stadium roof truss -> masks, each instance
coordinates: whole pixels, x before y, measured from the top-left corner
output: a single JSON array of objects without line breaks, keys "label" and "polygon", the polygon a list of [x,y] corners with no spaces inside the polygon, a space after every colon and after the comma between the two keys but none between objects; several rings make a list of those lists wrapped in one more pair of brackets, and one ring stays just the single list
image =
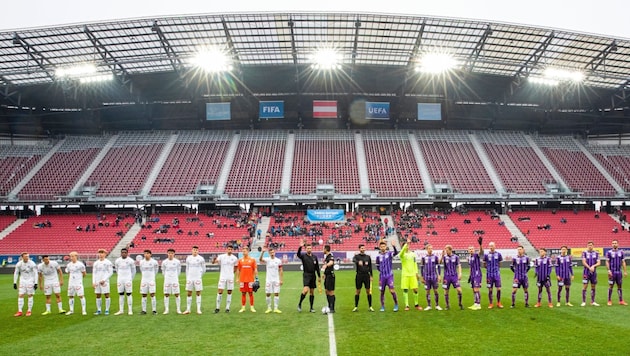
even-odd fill
[{"label": "stadium roof truss", "polygon": [[[27,88],[63,84],[55,73],[56,69],[87,63],[95,65],[99,74],[113,74],[117,82],[129,93],[138,94],[133,82],[138,76],[166,73],[174,74],[187,88],[190,84],[191,59],[202,46],[217,46],[225,49],[233,61],[236,71],[254,67],[294,68],[296,83],[301,79],[303,69],[308,67],[314,50],[322,46],[332,46],[341,56],[342,65],[348,73],[362,67],[381,67],[405,73],[403,79],[408,79],[420,55],[432,52],[448,53],[458,60],[462,77],[473,75],[502,78],[507,85],[500,90],[503,96],[500,100],[508,103],[529,76],[540,76],[550,67],[581,71],[585,76],[581,86],[586,90],[605,94],[599,108],[628,107],[626,92],[630,87],[630,40],[544,28],[458,19],[379,14],[321,13],[243,13],[239,14],[215,14],[126,20],[0,32],[0,99],[4,104],[20,103],[20,96]],[[383,93],[376,88],[363,88],[367,92]],[[479,100],[498,100],[481,96]],[[409,88],[399,88],[402,94]],[[267,88],[273,94],[274,88]]]}]

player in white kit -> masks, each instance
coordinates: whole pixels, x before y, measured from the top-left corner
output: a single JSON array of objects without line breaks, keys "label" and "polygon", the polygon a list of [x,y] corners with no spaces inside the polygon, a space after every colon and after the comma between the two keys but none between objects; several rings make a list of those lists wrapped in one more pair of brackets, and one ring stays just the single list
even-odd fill
[{"label": "player in white kit", "polygon": [[164,278],[164,302],[165,310],[163,314],[169,314],[169,304],[170,296],[172,293],[175,297],[176,302],[177,314],[181,314],[180,286],[179,281],[179,276],[181,272],[181,262],[175,258],[175,250],[171,248],[167,250],[167,259],[162,262],[161,267]]},{"label": "player in white kit", "polygon": [[272,247],[268,250],[269,254],[269,258],[264,258],[265,247],[263,249],[259,259],[259,262],[266,265],[266,279],[265,288],[267,307],[266,313],[272,313],[272,301],[271,294],[274,294],[274,307],[273,312],[278,313],[282,313],[279,309],[279,298],[280,288],[283,283],[283,275],[282,260],[276,257],[275,256],[275,251]]},{"label": "player in white kit", "polygon": [[156,304],[156,299],[155,295],[156,291],[156,278],[159,268],[158,262],[152,258],[152,252],[149,250],[144,250],[144,259],[140,261],[140,270],[142,275],[140,287],[140,292],[142,296],[142,309],[141,314],[146,314],[147,304],[147,294],[150,294],[151,298],[152,314],[157,315]]},{"label": "player in white kit", "polygon": [[198,246],[192,246],[192,255],[188,256],[186,260],[186,279],[187,301],[187,307],[183,314],[190,314],[190,310],[192,302],[192,295],[193,289],[196,293],[197,314],[201,314],[201,292],[203,289],[202,277],[205,272],[205,260],[202,256],[198,254]]},{"label": "player in white kit", "polygon": [[87,316],[86,307],[86,302],[84,296],[84,290],[83,279],[86,275],[86,269],[84,264],[80,261],[78,261],[78,253],[73,251],[69,254],[70,258],[70,263],[67,264],[66,271],[69,275],[68,289],[69,305],[69,309],[66,315],[72,315],[74,312],[74,298],[75,296],[79,297],[82,309],[82,314]]},{"label": "player in white kit", "polygon": [[49,255],[43,255],[42,260],[43,262],[38,265],[39,281],[39,286],[43,291],[46,298],[46,311],[41,314],[46,315],[51,314],[51,296],[54,292],[58,308],[60,314],[64,314],[61,298],[61,286],[63,286],[63,276],[62,269],[56,261],[50,261]]},{"label": "player in white kit", "polygon": [[92,285],[95,291],[96,297],[96,303],[97,311],[93,314],[97,315],[101,315],[102,311],[102,295],[105,294],[105,315],[109,315],[110,305],[111,305],[110,294],[110,279],[113,274],[113,264],[106,258],[107,252],[103,249],[98,249],[98,260],[94,262],[92,276]]},{"label": "player in white kit", "polygon": [[233,247],[229,244],[225,253],[218,256],[214,259],[213,264],[220,264],[220,274],[218,284],[218,293],[217,293],[215,313],[219,313],[223,292],[227,288],[226,308],[226,312],[230,312],[232,293],[234,286],[234,278],[238,262],[238,258],[233,253]]},{"label": "player in white kit", "polygon": [[[13,283],[14,281],[13,287],[18,290],[18,311],[13,315],[18,317],[23,315],[22,310],[24,306],[24,296],[28,294],[28,303],[26,316],[31,316],[33,303],[34,302],[33,298],[34,292],[37,288],[36,279],[38,273],[36,264],[31,260],[27,252],[22,252],[20,261],[18,261],[15,267]],[[19,278],[19,284],[17,283]]]},{"label": "player in white kit", "polygon": [[119,311],[114,314],[117,315],[122,315],[124,312],[125,293],[127,297],[128,315],[133,315],[132,283],[136,273],[136,269],[135,262],[132,258],[128,256],[128,250],[124,247],[121,251],[121,257],[117,258],[114,264],[117,274],[117,287],[119,295]]}]

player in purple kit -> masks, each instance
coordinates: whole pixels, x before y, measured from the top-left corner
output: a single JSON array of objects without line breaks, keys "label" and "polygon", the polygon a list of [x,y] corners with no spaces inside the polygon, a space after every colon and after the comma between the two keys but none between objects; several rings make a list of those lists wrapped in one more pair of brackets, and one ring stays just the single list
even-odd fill
[{"label": "player in purple kit", "polygon": [[394,245],[392,246],[394,251],[387,251],[387,245],[385,241],[381,239],[379,246],[380,251],[376,258],[376,265],[379,272],[379,283],[381,307],[380,312],[385,311],[385,288],[388,287],[395,303],[393,311],[398,311],[398,300],[396,292],[395,293],[393,270],[392,265],[393,259],[398,253]]},{"label": "player in purple kit", "polygon": [[530,259],[524,252],[524,247],[520,245],[517,247],[518,255],[513,258],[512,263],[510,268],[514,273],[513,287],[512,294],[512,303],[511,307],[514,308],[515,304],[516,293],[521,286],[524,291],[525,307],[529,307],[528,301],[529,297],[528,290],[528,276],[527,274],[530,268]]},{"label": "player in purple kit", "polygon": [[484,255],[482,244],[483,240],[481,236],[478,238],[479,248],[479,252],[475,254],[475,250],[473,246],[470,246],[468,249],[469,254],[468,261],[470,268],[470,275],[468,281],[471,285],[474,293],[474,304],[468,309],[475,310],[481,310],[480,299],[480,291],[482,278],[481,265],[481,261]]},{"label": "player in purple kit", "polygon": [[583,280],[582,301],[581,305],[583,308],[586,304],[586,292],[589,282],[591,285],[591,306],[599,306],[599,304],[595,302],[595,296],[597,281],[597,275],[596,268],[601,265],[599,253],[597,250],[594,250],[594,245],[592,241],[589,241],[587,245],[587,250],[582,253],[582,263],[584,267],[583,276]]},{"label": "player in purple kit", "polygon": [[570,288],[571,284],[574,277],[573,272],[572,261],[572,257],[568,254],[568,250],[567,246],[561,246],[561,254],[556,259],[555,270],[558,282],[557,302],[556,306],[560,307],[561,303],[560,302],[563,286],[566,292],[565,299],[565,306],[574,306],[569,302]]},{"label": "player in purple kit", "polygon": [[424,310],[426,311],[431,309],[431,299],[430,294],[432,288],[434,292],[436,310],[443,310],[439,305],[439,299],[438,286],[441,281],[441,270],[438,256],[433,254],[432,245],[428,244],[426,247],[427,254],[421,259],[422,266],[421,275],[421,282],[425,285],[427,304],[428,305]]},{"label": "player in purple kit", "polygon": [[[617,291],[620,305],[628,305],[623,299],[622,286],[623,277],[628,275],[626,263],[624,256],[624,251],[619,249],[617,240],[612,240],[612,249],[607,252],[606,255],[607,260],[606,265],[608,271],[609,285],[607,305],[612,306],[612,298],[613,288],[616,283],[617,286]],[[621,270],[623,267],[623,276]]]},{"label": "player in purple kit", "polygon": [[489,246],[490,251],[484,255],[483,262],[486,269],[486,279],[488,291],[489,303],[488,309],[492,309],[494,307],[493,300],[493,287],[496,288],[496,295],[497,307],[501,309],[503,308],[501,301],[501,285],[500,264],[503,260],[501,253],[495,250],[495,243],[490,241]]},{"label": "player in purple kit", "polygon": [[463,310],[462,299],[462,290],[460,284],[462,273],[460,260],[458,256],[452,253],[452,245],[446,245],[440,262],[444,267],[444,277],[442,286],[444,289],[446,307],[446,311],[450,309],[450,304],[449,291],[451,284],[457,291],[459,308]]},{"label": "player in purple kit", "polygon": [[538,298],[535,307],[538,308],[541,306],[542,294],[543,287],[545,288],[547,293],[548,299],[548,307],[553,308],[551,292],[551,286],[550,277],[553,265],[551,259],[546,255],[547,251],[545,248],[539,248],[539,256],[534,261],[535,271],[535,275],[537,279],[538,293]]}]

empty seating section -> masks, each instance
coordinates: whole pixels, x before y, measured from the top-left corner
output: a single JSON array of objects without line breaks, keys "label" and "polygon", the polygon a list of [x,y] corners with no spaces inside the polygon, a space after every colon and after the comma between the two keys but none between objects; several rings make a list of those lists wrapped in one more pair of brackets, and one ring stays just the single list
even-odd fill
[{"label": "empty seating section", "polygon": [[434,183],[449,183],[454,192],[464,194],[495,194],[496,192],[491,180],[473,146],[468,136],[464,132],[418,131],[416,134],[430,175]]},{"label": "empty seating section", "polygon": [[231,169],[226,183],[225,192],[229,197],[235,198],[258,197],[271,197],[275,194],[279,193],[280,189],[286,144],[286,132],[244,132],[241,136]]},{"label": "empty seating section", "polygon": [[[30,218],[6,237],[0,241],[0,254],[12,254],[24,252],[35,254],[47,253],[52,254],[67,254],[72,251],[76,251],[82,254],[96,254],[99,247],[110,251],[128,230],[130,225],[134,223],[134,217],[122,215],[117,227],[115,222],[117,218],[115,215],[107,215],[104,220],[99,220],[96,215],[43,215]],[[38,227],[37,224],[45,224],[50,221],[50,227]],[[85,231],[89,224],[91,231]],[[81,231],[77,231],[77,227],[81,227]],[[94,224],[95,230],[91,230]]]},{"label": "empty seating section", "polygon": [[379,197],[413,197],[423,192],[423,183],[414,156],[409,139],[409,135],[396,131],[387,131],[383,132],[367,132],[362,134],[365,150],[367,167],[370,187],[373,192],[377,193]]},{"label": "empty seating section", "polygon": [[381,221],[380,214],[371,212],[355,213],[350,212],[346,213],[346,222],[311,223],[305,220],[305,211],[299,211],[288,212],[276,213],[272,216],[266,238],[266,244],[275,248],[280,251],[296,251],[303,240],[314,245],[314,250],[321,251],[323,246],[318,245],[321,239],[323,244],[329,244],[332,251],[347,251],[358,250],[358,244],[365,244],[367,250],[373,250],[378,244],[379,237],[383,237],[386,231]]},{"label": "empty seating section", "polygon": [[626,192],[630,191],[630,146],[616,146],[610,145],[602,146],[596,145],[598,146],[588,146],[589,151],[593,154],[602,165],[615,180],[615,181],[621,185]]},{"label": "empty seating section", "polygon": [[[477,240],[480,235],[474,232],[483,231],[484,246],[490,241],[495,242],[497,249],[515,248],[518,244],[510,241],[512,236],[509,230],[503,225],[499,224],[500,220],[492,218],[490,214],[486,212],[474,211],[464,214],[454,212],[450,213],[445,213],[429,211],[410,211],[405,213],[401,212],[392,215],[396,226],[401,232],[403,236],[403,242],[408,237],[412,239],[416,236],[417,242],[411,242],[412,249],[423,249],[426,242],[433,246],[434,251],[442,251],[447,243],[459,250],[466,249],[470,246],[478,247]],[[413,221],[418,221],[422,227],[414,227]],[[466,219],[470,223],[465,223]]]},{"label": "empty seating section", "polygon": [[542,136],[534,139],[548,158],[572,190],[576,192],[582,192],[583,196],[613,196],[616,194],[615,190],[602,174],[579,148],[571,137],[549,136]]},{"label": "empty seating section", "polygon": [[12,215],[0,215],[0,231],[4,230],[5,229],[15,221],[16,221],[16,217]]},{"label": "empty seating section", "polygon": [[38,145],[0,145],[0,196],[6,196],[27,174],[52,147],[46,144],[40,144]]},{"label": "empty seating section", "polygon": [[291,180],[291,194],[309,194],[315,192],[317,184],[334,184],[335,191],[342,194],[356,194],[360,193],[359,177],[354,138],[354,134],[350,132],[318,131],[313,131],[308,133],[300,132],[296,133],[292,175]]},{"label": "empty seating section", "polygon": [[87,183],[98,187],[96,196],[122,196],[138,194],[142,187],[148,175],[160,154],[166,141],[171,134],[165,132],[133,133],[121,133],[115,143],[88,179]]},{"label": "empty seating section", "polygon": [[[603,213],[598,214],[599,218],[595,218],[595,211],[580,211],[576,212],[559,210],[554,214],[549,211],[522,211],[510,213],[511,218],[520,230],[536,248],[558,248],[565,244],[570,248],[585,248],[589,240],[594,242],[595,247],[610,247],[612,239],[627,240],[630,236],[627,231],[623,230],[620,225],[607,214]],[[614,227],[618,229],[617,233],[612,232]],[[566,223],[561,223],[562,218],[566,219]],[[549,224],[549,228],[544,227]]]},{"label": "empty seating section", "polygon": [[[193,246],[197,245],[202,253],[213,253],[224,252],[227,243],[236,242],[246,245],[249,237],[248,225],[249,217],[247,213],[241,212],[231,212],[224,216],[186,213],[163,213],[151,216],[151,218],[159,218],[159,222],[146,221],[142,229],[135,237],[133,241],[135,245],[132,250],[134,254],[149,248],[154,253],[160,253],[165,254],[169,248],[173,248],[178,253],[185,253],[190,252]],[[174,224],[175,219],[180,223]]]},{"label": "empty seating section", "polygon": [[508,193],[527,194],[546,194],[546,189],[544,182],[551,182],[554,178],[525,139],[522,133],[484,133],[477,133],[477,135],[502,182]]},{"label": "empty seating section", "polygon": [[67,195],[84,172],[94,160],[109,138],[101,136],[97,137],[82,136],[80,137],[71,137],[67,138],[60,148],[48,160],[19,193],[18,197],[22,200],[45,199],[52,199],[56,196]]},{"label": "empty seating section", "polygon": [[151,189],[151,195],[164,196],[179,196],[193,193],[200,183],[214,185],[220,173],[232,135],[227,132],[217,132],[204,131],[198,132],[186,131],[180,133],[178,138]]}]

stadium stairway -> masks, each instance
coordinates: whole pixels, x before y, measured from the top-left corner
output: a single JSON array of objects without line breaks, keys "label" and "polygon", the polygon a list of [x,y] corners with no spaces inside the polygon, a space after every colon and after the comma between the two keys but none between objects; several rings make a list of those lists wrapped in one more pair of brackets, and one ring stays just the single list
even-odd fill
[{"label": "stadium stairway", "polygon": [[544,165],[547,169],[554,179],[560,186],[564,191],[571,191],[567,184],[547,157],[536,143],[533,138],[529,135],[524,135],[526,140]]},{"label": "stadium stairway", "polygon": [[360,190],[361,194],[370,194],[370,185],[368,175],[368,171],[367,167],[365,149],[361,133],[357,132],[355,134],[355,147],[359,176]]},{"label": "stadium stairway", "polygon": [[285,148],[285,154],[281,181],[280,194],[290,194],[291,178],[295,148],[295,134],[291,132],[287,136]]},{"label": "stadium stairway", "polygon": [[178,138],[179,134],[175,133],[177,134],[172,134],[164,145],[162,151],[159,156],[147,178],[141,191],[139,195],[144,196],[148,195],[158,176],[162,169]]},{"label": "stadium stairway", "polygon": [[8,195],[8,200],[15,200],[18,194],[35,175],[46,163],[59,149],[63,144],[65,140],[61,140],[53,146],[51,150],[46,153],[29,172],[13,189]]},{"label": "stadium stairway", "polygon": [[24,223],[28,219],[17,219],[6,228],[2,231],[0,233],[0,240],[4,239],[8,235],[15,230]]},{"label": "stadium stairway", "polygon": [[614,188],[619,196],[624,196],[624,190],[621,186],[602,165],[577,139],[573,138],[573,140],[576,144],[580,150],[597,169],[604,177]]},{"label": "stadium stairway", "polygon": [[505,214],[500,214],[500,219],[505,223],[505,227],[510,231],[511,235],[518,238],[518,243],[524,247],[525,253],[529,256],[535,256],[539,254],[534,247],[512,220],[509,215]]},{"label": "stadium stairway", "polygon": [[215,194],[224,194],[229,174],[234,161],[237,150],[240,140],[240,134],[234,134],[231,141],[228,151],[227,151],[223,165],[215,187]]},{"label": "stadium stairway", "polygon": [[128,245],[132,241],[133,241],[136,236],[141,230],[141,224],[134,223],[124,236],[110,252],[108,256],[110,260],[120,257],[120,250]]},{"label": "stadium stairway", "polygon": [[261,222],[257,225],[256,230],[261,230],[261,237],[259,240],[258,238],[254,239],[251,247],[252,251],[257,251],[258,247],[262,247],[261,248],[265,246],[266,239],[266,235],[269,230],[270,222],[271,222],[271,218],[267,217],[262,217]]},{"label": "stadium stairway", "polygon": [[432,193],[434,192],[432,179],[431,179],[422,151],[414,134],[410,132],[409,135],[409,142],[411,146],[414,157],[421,176],[424,189],[425,193]]},{"label": "stadium stairway", "polygon": [[482,146],[477,138],[475,134],[470,133],[469,136],[471,143],[480,159],[494,186],[496,191],[501,194],[504,194],[506,191],[505,187],[501,181],[497,172],[488,157],[487,153]]}]

